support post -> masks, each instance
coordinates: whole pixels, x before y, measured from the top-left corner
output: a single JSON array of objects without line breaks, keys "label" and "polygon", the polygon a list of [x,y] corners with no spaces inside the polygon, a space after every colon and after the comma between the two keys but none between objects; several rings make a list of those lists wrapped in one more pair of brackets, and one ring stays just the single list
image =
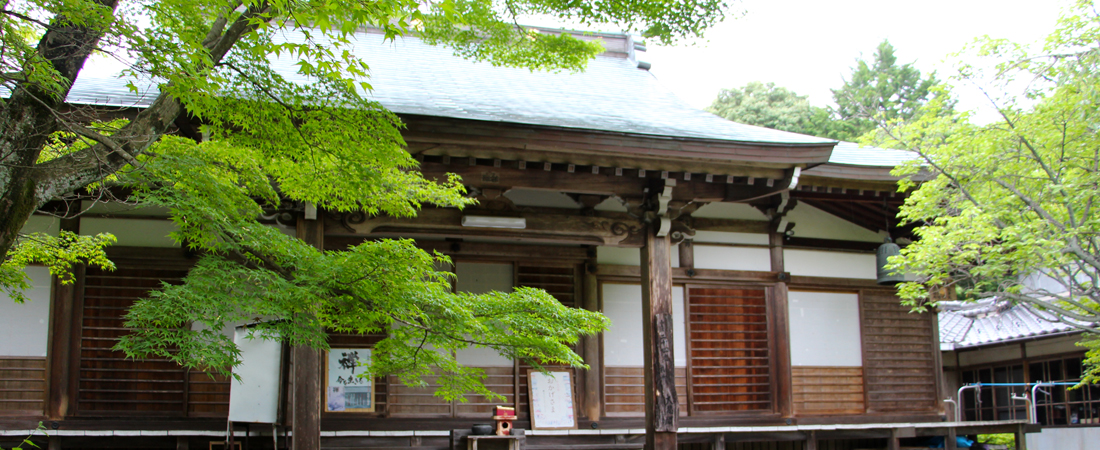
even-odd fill
[{"label": "support post", "polygon": [[[594,422],[599,421],[601,417],[601,365],[602,359],[599,354],[601,334],[584,337],[584,359],[589,368],[584,375],[584,382],[583,404],[585,417]],[[586,268],[583,279],[584,283],[583,308],[589,311],[599,311],[598,284],[597,277]],[[595,260],[588,266],[594,267]]]},{"label": "support post", "polygon": [[[772,290],[772,314],[771,319],[774,331],[772,352],[775,363],[775,394],[777,411],[782,417],[792,418],[794,414],[793,407],[793,390],[789,338],[788,284],[782,275],[780,281],[775,284]],[[783,234],[772,227],[769,236],[770,265],[772,271],[782,274],[786,274],[783,247]]]},{"label": "support post", "polygon": [[717,434],[714,438],[711,444],[711,450],[726,450],[725,438],[725,434]]},{"label": "support post", "polygon": [[685,269],[694,269],[694,254],[693,241],[690,239],[685,239],[678,245],[679,259],[679,267]]},{"label": "support post", "polygon": [[641,251],[642,266],[643,328],[646,430],[646,450],[675,450],[677,446],[677,424],[679,412],[677,394],[675,387],[675,363],[673,351],[672,286],[670,259],[671,244],[668,236],[657,236],[658,224],[649,224],[646,234],[645,245]]},{"label": "support post", "polygon": [[811,430],[807,434],[805,443],[804,450],[818,450],[818,441],[816,431]]},{"label": "support post", "polygon": [[[57,277],[53,277],[48,335],[47,364],[47,397],[45,414],[48,418],[58,420],[70,415],[75,395],[74,386],[78,387],[72,370],[74,360],[79,365],[79,349],[80,337],[81,324],[78,319],[81,315],[76,310],[77,287],[83,283],[84,268],[82,264],[73,268],[75,283],[63,285]],[[79,234],[80,218],[60,220],[60,230]]]},{"label": "support post", "polygon": [[957,433],[955,427],[951,426],[952,427],[948,427],[947,432],[945,439],[945,450],[957,450]]},{"label": "support post", "polygon": [[[291,425],[293,431],[292,450],[320,450],[321,372],[321,351],[310,347],[300,346],[292,350],[294,383]],[[297,225],[297,237],[307,243],[323,250],[323,216],[319,214],[316,220],[299,219]]]},{"label": "support post", "polygon": [[1018,424],[1015,432],[1015,436],[1016,450],[1027,450],[1026,433],[1026,424]]},{"label": "support post", "polygon": [[890,433],[887,444],[887,450],[900,450],[900,440],[896,429],[892,429]]}]

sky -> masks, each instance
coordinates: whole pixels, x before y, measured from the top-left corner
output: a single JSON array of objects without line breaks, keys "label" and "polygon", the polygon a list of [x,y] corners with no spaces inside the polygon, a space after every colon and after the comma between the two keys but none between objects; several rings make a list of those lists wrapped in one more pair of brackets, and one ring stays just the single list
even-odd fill
[{"label": "sky", "polygon": [[[668,47],[650,44],[638,59],[652,63],[651,72],[666,86],[691,105],[702,108],[709,105],[721,89],[741,87],[752,81],[771,82],[807,96],[812,104],[824,107],[832,102],[831,88],[839,88],[858,58],[872,59],[876,47],[885,38],[895,47],[899,64],[912,63],[924,73],[937,69],[937,76],[942,79],[949,75],[949,55],[983,35],[1025,43],[1041,41],[1055,26],[1066,0],[923,0],[919,1],[877,0],[743,0],[734,6],[745,14],[729,18],[706,35],[706,40]],[[962,109],[980,110],[984,103],[979,92],[962,89],[956,92]]]}]

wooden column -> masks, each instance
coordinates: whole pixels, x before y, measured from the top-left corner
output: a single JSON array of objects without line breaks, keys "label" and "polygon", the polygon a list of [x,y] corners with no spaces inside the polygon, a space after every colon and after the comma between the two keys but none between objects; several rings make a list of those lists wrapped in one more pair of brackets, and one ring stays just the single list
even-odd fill
[{"label": "wooden column", "polygon": [[1027,450],[1026,433],[1026,424],[1018,424],[1015,433],[1016,450]]},{"label": "wooden column", "polygon": [[888,438],[887,443],[887,450],[900,450],[900,442],[899,438],[895,432],[891,430],[891,434]]},{"label": "wooden column", "polygon": [[818,450],[818,441],[816,431],[808,431],[805,443],[804,450]]},{"label": "wooden column", "polygon": [[[771,292],[772,310],[771,317],[774,333],[772,339],[773,344],[772,351],[775,361],[775,395],[777,412],[782,416],[788,418],[793,417],[793,393],[789,338],[788,287],[785,276],[781,276],[780,281],[775,284]],[[777,233],[773,227],[769,234],[769,243],[771,270],[781,274],[786,274],[783,249],[783,233]]]},{"label": "wooden column", "polygon": [[[601,373],[602,359],[599,353],[601,335],[584,336],[584,359],[589,368],[584,375],[583,407],[585,416],[592,421],[599,421],[601,417]],[[583,278],[584,282],[583,289],[583,308],[589,311],[599,311],[598,282],[595,274],[588,272],[587,265]],[[595,268],[594,259],[589,266]]]},{"label": "wooden column", "polygon": [[679,413],[677,395],[675,387],[675,363],[673,351],[672,282],[670,260],[671,243],[668,236],[660,237],[656,236],[657,225],[651,224],[646,233],[645,244],[641,251],[642,268],[643,326],[646,434],[646,450],[675,450],[677,446],[677,421]]},{"label": "wooden column", "polygon": [[694,269],[694,254],[693,241],[690,239],[685,239],[678,245],[679,257],[679,267],[686,269]]},{"label": "wooden column", "polygon": [[[78,385],[76,377],[80,370],[73,371],[73,367],[79,367],[81,316],[77,299],[83,284],[84,265],[73,266],[74,283],[65,285],[57,277],[53,277],[51,297],[46,372],[47,387],[45,416],[54,420],[62,419],[72,413]],[[79,233],[79,218],[60,220],[60,230]]]},{"label": "wooden column", "polygon": [[[293,403],[291,407],[291,426],[293,433],[292,450],[320,450],[321,378],[321,352],[313,348],[300,346],[293,348],[292,354],[293,364]],[[300,218],[297,225],[297,237],[305,242],[318,248],[323,248],[323,216],[318,216],[317,220],[308,220]]]},{"label": "wooden column", "polygon": [[957,437],[956,428],[952,426],[953,427],[948,427],[946,436],[945,437],[945,450],[957,450],[957,443],[956,439]]}]

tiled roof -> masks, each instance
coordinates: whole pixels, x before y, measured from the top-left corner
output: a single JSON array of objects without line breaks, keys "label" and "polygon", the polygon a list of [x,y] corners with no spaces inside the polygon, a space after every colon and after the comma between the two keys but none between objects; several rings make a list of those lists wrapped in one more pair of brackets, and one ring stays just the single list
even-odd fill
[{"label": "tiled roof", "polygon": [[856,143],[841,141],[835,145],[828,164],[835,164],[855,166],[892,167],[917,157],[915,153],[904,150],[886,149],[860,145]]},{"label": "tiled roof", "polygon": [[995,299],[988,299],[975,302],[940,302],[939,322],[941,350],[975,347],[1047,335],[1075,332],[1076,328],[1068,324],[1046,320],[1023,306]]},{"label": "tiled roof", "polygon": [[[386,43],[380,34],[365,32],[358,35],[354,51],[370,65],[372,92],[368,95],[396,113],[617,132],[667,137],[692,138],[762,144],[813,145],[832,144],[832,140],[735,123],[689,106],[660,84],[649,71],[643,69],[625,52],[606,52],[589,62],[585,72],[547,72],[495,66],[485,62],[476,62],[454,56],[450,48],[428,45],[415,37],[405,37]],[[108,74],[99,74],[86,70],[77,80],[68,98],[69,103],[145,107],[155,96],[141,93],[155,92],[152,81],[136,81],[140,94],[131,93],[122,81]],[[276,70],[292,81],[305,83],[309,81],[297,74],[293,59],[283,58],[272,63]],[[629,36],[617,36],[629,45]],[[288,40],[301,37],[288,32]]]}]

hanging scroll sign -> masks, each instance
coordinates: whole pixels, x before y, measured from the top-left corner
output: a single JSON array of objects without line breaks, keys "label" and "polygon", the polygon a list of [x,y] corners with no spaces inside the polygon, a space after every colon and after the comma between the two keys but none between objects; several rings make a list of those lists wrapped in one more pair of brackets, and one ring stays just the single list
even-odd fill
[{"label": "hanging scroll sign", "polygon": [[528,374],[532,429],[577,429],[577,421],[574,404],[572,376],[571,372],[555,372],[543,373],[529,369]]},{"label": "hanging scroll sign", "polygon": [[360,377],[365,368],[361,366],[370,362],[371,353],[370,349],[356,348],[331,348],[326,355],[325,400],[325,412],[375,412],[373,381],[372,377]]}]

